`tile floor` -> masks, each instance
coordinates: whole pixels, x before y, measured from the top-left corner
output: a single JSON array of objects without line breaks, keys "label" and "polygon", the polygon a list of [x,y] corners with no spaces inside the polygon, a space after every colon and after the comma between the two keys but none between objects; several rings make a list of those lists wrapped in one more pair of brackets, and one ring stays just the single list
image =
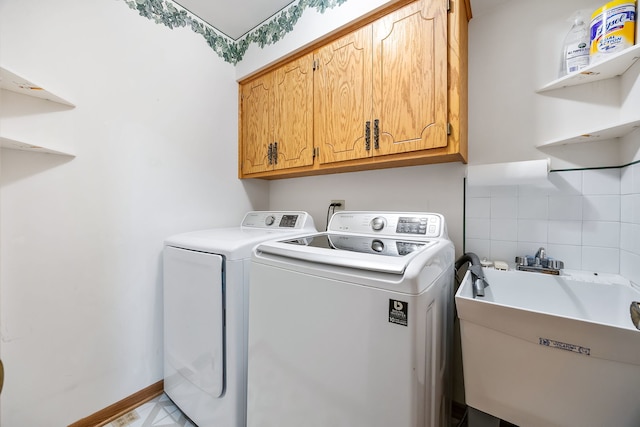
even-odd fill
[{"label": "tile floor", "polygon": [[[106,425],[103,427],[197,427],[194,423],[190,421],[168,397],[164,392],[163,394],[126,414]],[[466,427],[468,422],[466,416],[465,409],[462,405],[458,405],[453,411],[451,422],[451,427]],[[500,427],[517,427],[517,426],[501,420]]]},{"label": "tile floor", "polygon": [[164,392],[163,394],[137,408],[106,425],[105,427],[196,427],[194,423],[187,418],[168,397]]}]

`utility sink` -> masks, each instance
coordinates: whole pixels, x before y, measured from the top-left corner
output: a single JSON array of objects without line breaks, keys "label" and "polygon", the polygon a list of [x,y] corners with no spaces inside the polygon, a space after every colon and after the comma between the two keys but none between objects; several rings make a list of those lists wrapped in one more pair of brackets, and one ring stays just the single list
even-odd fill
[{"label": "utility sink", "polygon": [[472,282],[468,271],[456,294],[455,300],[460,323],[466,402],[471,407],[520,426],[640,426],[640,331],[633,324],[630,313],[630,303],[640,300],[640,291],[620,276],[567,271],[559,276],[528,272],[483,269],[487,283],[484,297],[474,297]]}]

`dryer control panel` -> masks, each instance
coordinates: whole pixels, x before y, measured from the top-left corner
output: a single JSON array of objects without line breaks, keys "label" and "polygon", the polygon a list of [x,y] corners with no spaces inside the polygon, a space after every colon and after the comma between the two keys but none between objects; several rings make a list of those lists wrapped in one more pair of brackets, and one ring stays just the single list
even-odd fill
[{"label": "dryer control panel", "polygon": [[388,236],[411,236],[415,238],[440,238],[447,237],[445,222],[442,214],[430,213],[402,212],[373,212],[351,211],[340,211],[333,215],[328,226],[328,232],[363,234],[372,234]]},{"label": "dryer control panel", "polygon": [[253,211],[247,213],[244,218],[241,225],[244,228],[277,229],[285,230],[287,229],[294,230],[298,229],[303,230],[313,226],[313,220],[309,214],[305,212],[299,211]]}]

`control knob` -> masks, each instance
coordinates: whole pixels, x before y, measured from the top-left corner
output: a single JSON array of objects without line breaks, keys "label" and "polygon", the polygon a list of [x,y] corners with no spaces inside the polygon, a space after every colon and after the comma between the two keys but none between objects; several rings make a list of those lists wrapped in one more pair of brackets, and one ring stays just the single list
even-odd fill
[{"label": "control knob", "polygon": [[376,217],[370,222],[371,227],[374,231],[378,231],[382,230],[385,226],[386,222],[384,218],[385,217]]},{"label": "control knob", "polygon": [[371,249],[376,252],[382,252],[384,249],[384,244],[382,241],[375,239],[377,240],[373,240],[371,244]]},{"label": "control knob", "polygon": [[265,223],[268,227],[269,226],[273,225],[275,221],[275,217],[272,215],[270,215],[265,218]]}]

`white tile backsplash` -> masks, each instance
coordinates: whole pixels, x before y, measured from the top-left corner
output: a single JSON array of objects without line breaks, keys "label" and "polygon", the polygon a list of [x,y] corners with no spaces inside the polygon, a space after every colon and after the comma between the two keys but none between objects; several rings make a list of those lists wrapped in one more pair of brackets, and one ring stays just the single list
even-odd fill
[{"label": "white tile backsplash", "polygon": [[620,248],[620,222],[583,221],[582,225],[582,244],[586,246],[591,246],[607,248]]},{"label": "white tile backsplash", "polygon": [[552,257],[556,259],[561,260],[564,262],[566,268],[569,268],[577,270],[582,270],[582,245],[571,245],[555,244],[549,243],[546,248],[549,254],[553,254]]},{"label": "white tile backsplash", "polygon": [[491,256],[491,240],[487,239],[483,239],[471,238],[467,237],[465,241],[465,252],[471,252],[477,254],[480,258],[485,257],[493,259]]},{"label": "white tile backsplash", "polygon": [[638,163],[627,167],[631,169],[632,169],[632,181],[633,179],[632,188],[632,192],[636,194],[640,194],[640,163]]},{"label": "white tile backsplash", "polygon": [[621,173],[620,194],[633,194],[633,167],[625,167]]},{"label": "white tile backsplash", "polygon": [[465,229],[466,238],[473,239],[490,239],[490,227],[491,219],[485,219],[467,218],[466,221],[466,231]]},{"label": "white tile backsplash", "polygon": [[466,197],[469,198],[491,197],[491,187],[487,186],[466,186]]},{"label": "white tile backsplash", "polygon": [[491,199],[488,197],[472,197],[467,199],[466,208],[466,218],[491,218]]},{"label": "white tile backsplash", "polygon": [[517,219],[533,219],[546,220],[549,215],[549,196],[537,196],[535,197],[518,197],[518,212]]},{"label": "white tile backsplash", "polygon": [[621,204],[620,221],[624,223],[633,223],[633,212],[634,194],[622,194],[621,197]]},{"label": "white tile backsplash", "polygon": [[[582,243],[582,221],[548,221],[548,244],[567,245],[575,245],[580,246]],[[557,254],[557,258],[561,259]]]},{"label": "white tile backsplash", "polygon": [[621,174],[620,169],[598,169],[596,170],[587,170],[583,172],[583,186],[582,193],[585,195],[613,195],[620,194],[621,188]]},{"label": "white tile backsplash", "polygon": [[[523,256],[527,255],[534,256],[540,247],[548,247],[547,242],[543,241],[534,241],[530,242],[522,241],[517,241],[516,252],[517,256]],[[556,257],[551,254],[548,255],[559,259],[561,258]]]},{"label": "white tile backsplash", "polygon": [[631,222],[635,224],[640,224],[640,194],[633,194],[632,197],[632,220]]},{"label": "white tile backsplash", "polygon": [[548,203],[549,208],[548,211],[550,220],[555,220],[578,221],[582,220],[583,198],[582,196],[570,195],[566,195],[562,196],[550,196]]},{"label": "white tile backsplash", "polygon": [[491,197],[491,209],[490,213],[491,218],[518,219],[518,197]]},{"label": "white tile backsplash", "polygon": [[620,221],[620,213],[621,207],[620,205],[621,195],[585,195],[583,198],[583,220],[590,221]]},{"label": "white tile backsplash", "polygon": [[518,241],[531,242],[548,242],[548,221],[542,220],[530,220],[524,219],[522,220],[518,220]]},{"label": "white tile backsplash", "polygon": [[625,223],[621,223],[620,234],[620,248],[621,250],[640,254],[640,225],[636,224]]},{"label": "white tile backsplash", "polygon": [[583,171],[565,171],[561,172],[549,173],[549,181],[553,184],[556,189],[557,194],[566,195],[583,195],[582,191]]},{"label": "white tile backsplash", "polygon": [[518,186],[510,185],[506,185],[504,186],[493,186],[489,187],[490,189],[490,194],[492,198],[497,197],[518,197]]},{"label": "white tile backsplash", "polygon": [[514,255],[517,251],[517,242],[513,241],[493,241],[492,239],[491,244],[490,259],[495,261],[496,260],[506,262],[511,265],[514,265],[515,256]]},{"label": "white tile backsplash", "polygon": [[530,185],[518,185],[518,197],[522,198],[525,197],[527,198],[532,197],[541,197],[548,196],[552,194],[557,194],[558,192],[557,188],[550,182],[544,184]]},{"label": "white tile backsplash", "polygon": [[606,273],[619,274],[620,270],[620,250],[617,248],[607,248],[584,246],[582,248],[582,270]]},{"label": "white tile backsplash", "polygon": [[620,274],[628,279],[633,283],[640,286],[640,254],[626,251],[622,250],[620,254],[621,261],[620,266]]},{"label": "white tile backsplash", "polygon": [[548,256],[564,261],[566,268],[620,274],[632,281],[636,285],[640,284],[640,163],[620,168],[550,172],[549,177],[550,186],[544,187],[515,186],[473,187],[468,189],[466,204],[466,251],[474,252],[482,258],[497,259],[513,263],[515,256],[532,255],[541,247],[546,247]]},{"label": "white tile backsplash", "polygon": [[495,240],[502,241],[507,241],[516,242],[518,239],[518,220],[514,218],[515,219],[491,219],[490,228],[491,226],[490,238],[493,242]]},{"label": "white tile backsplash", "polygon": [[[640,255],[640,224],[631,224],[631,237],[633,242],[629,251],[637,254]],[[640,285],[640,280],[638,282]]]}]

